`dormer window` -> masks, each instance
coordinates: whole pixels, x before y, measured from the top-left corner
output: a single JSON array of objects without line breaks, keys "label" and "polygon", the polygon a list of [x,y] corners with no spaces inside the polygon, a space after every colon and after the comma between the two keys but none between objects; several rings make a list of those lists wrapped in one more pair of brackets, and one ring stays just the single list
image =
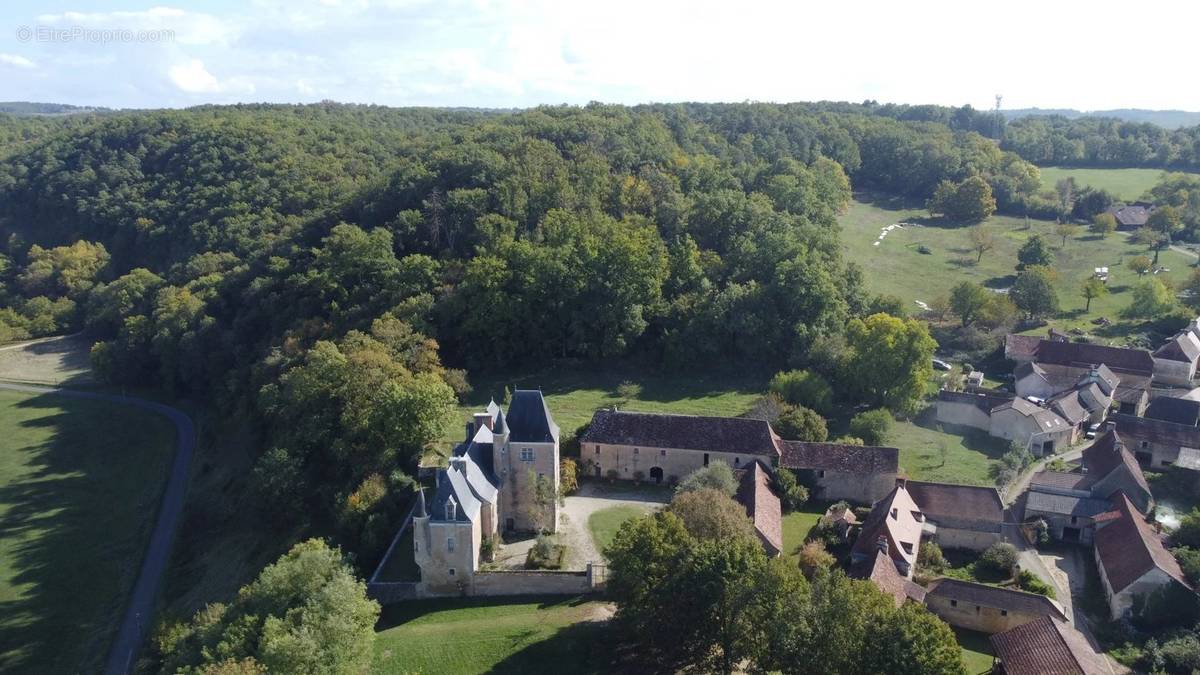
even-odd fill
[{"label": "dormer window", "polygon": [[913,553],[913,543],[909,542],[901,542],[901,546],[905,553],[905,554],[910,555]]},{"label": "dormer window", "polygon": [[456,518],[457,505],[452,495],[445,504],[445,519],[449,521],[454,521]]},{"label": "dormer window", "polygon": [[898,509],[896,508],[892,508],[890,512],[890,515],[893,520],[898,520]]}]

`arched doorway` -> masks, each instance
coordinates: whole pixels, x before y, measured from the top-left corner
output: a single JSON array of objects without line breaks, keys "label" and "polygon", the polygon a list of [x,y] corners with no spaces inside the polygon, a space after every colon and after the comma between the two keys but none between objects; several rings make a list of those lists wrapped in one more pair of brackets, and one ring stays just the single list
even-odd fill
[{"label": "arched doorway", "polygon": [[657,484],[662,484],[664,475],[662,467],[651,467],[649,474],[651,479]]}]

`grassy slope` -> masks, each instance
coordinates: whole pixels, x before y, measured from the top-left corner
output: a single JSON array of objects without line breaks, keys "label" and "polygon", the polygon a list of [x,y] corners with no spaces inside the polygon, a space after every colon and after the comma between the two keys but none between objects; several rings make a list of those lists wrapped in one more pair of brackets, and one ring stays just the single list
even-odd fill
[{"label": "grassy slope", "polygon": [[419,672],[425,675],[492,672],[497,673],[545,672],[549,669],[562,674],[596,672],[602,668],[589,663],[596,635],[601,625],[588,621],[603,614],[603,604],[570,598],[553,598],[540,601],[527,599],[505,600],[440,600],[411,602],[388,607],[381,620],[375,643],[374,672]]},{"label": "grassy slope", "polygon": [[783,554],[792,556],[804,543],[809,533],[820,519],[828,505],[826,502],[816,503],[810,502],[805,504],[798,510],[784,516],[782,522]]},{"label": "grassy slope", "polygon": [[979,632],[962,629],[954,628],[955,635],[962,649],[963,658],[969,675],[981,675],[991,672],[993,660],[990,644],[987,635]]},{"label": "grassy slope", "polygon": [[1120,199],[1127,201],[1136,200],[1156,184],[1163,171],[1159,169],[1141,168],[1108,169],[1100,168],[1081,168],[1043,167],[1041,173],[1043,186],[1048,190],[1053,190],[1057,181],[1067,177],[1074,177],[1077,185],[1106,190]]},{"label": "grassy slope", "polygon": [[[1032,233],[1041,233],[1056,252],[1055,268],[1059,273],[1059,299],[1064,315],[1051,323],[1059,328],[1095,329],[1090,320],[1103,315],[1116,321],[1121,310],[1128,306],[1136,276],[1123,265],[1133,256],[1147,253],[1144,247],[1130,244],[1121,233],[1102,240],[1084,232],[1060,249],[1061,239],[1053,234],[1053,223],[1035,220],[1028,221],[1008,216],[994,216],[986,222],[995,234],[996,248],[986,253],[978,264],[969,246],[967,229],[931,225],[893,230],[879,246],[873,246],[881,227],[900,222],[923,222],[929,214],[911,205],[897,207],[891,203],[854,201],[842,219],[842,242],[849,258],[862,266],[869,291],[899,296],[912,311],[919,311],[916,300],[928,302],[937,296],[947,294],[952,286],[965,279],[996,288],[1009,287],[1014,279],[1017,249]],[[1090,312],[1084,312],[1085,300],[1077,294],[1079,286],[1100,265],[1111,268],[1110,296],[1093,300]],[[1160,254],[1160,265],[1171,269],[1164,276],[1178,283],[1187,279],[1191,258],[1170,249]],[[921,243],[930,248],[931,254],[919,254],[916,249]]]},{"label": "grassy slope", "polygon": [[653,504],[642,506],[627,504],[623,504],[594,512],[589,516],[587,525],[597,549],[602,552],[608,547],[620,526],[627,520],[643,515],[652,510]]},{"label": "grassy slope", "polygon": [[155,415],[109,404],[0,391],[0,494],[0,656],[0,672],[98,672],[134,580],[153,521],[173,447],[174,435],[169,422]]}]

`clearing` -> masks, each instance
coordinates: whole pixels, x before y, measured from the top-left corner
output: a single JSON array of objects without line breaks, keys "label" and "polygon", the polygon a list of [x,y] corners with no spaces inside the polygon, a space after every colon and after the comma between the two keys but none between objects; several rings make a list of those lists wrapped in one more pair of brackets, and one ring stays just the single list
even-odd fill
[{"label": "clearing", "polygon": [[828,507],[829,502],[808,501],[797,510],[784,516],[782,520],[782,541],[783,547],[782,554],[794,557],[822,516]]},{"label": "clearing", "polygon": [[551,663],[553,672],[563,674],[609,672],[604,652],[597,643],[605,621],[611,614],[611,607],[605,603],[578,598],[558,598],[539,599],[447,599],[406,602],[386,607],[379,623],[375,642],[373,672],[418,672],[427,675],[470,673],[516,673],[545,672]]},{"label": "clearing", "polygon": [[126,605],[154,522],[176,437],[171,423],[160,416],[121,405],[47,395],[0,391],[0,434],[7,440],[0,449],[0,572],[0,671],[53,673],[99,672]]},{"label": "clearing", "polygon": [[91,341],[78,335],[43,338],[0,346],[0,379],[30,383],[69,386],[77,388],[95,384],[91,371],[89,356]]},{"label": "clearing", "polygon": [[1042,186],[1047,190],[1054,191],[1056,181],[1073,176],[1078,187],[1086,186],[1107,191],[1123,201],[1133,201],[1138,199],[1157,183],[1164,170],[1145,168],[1093,168],[1041,167]]},{"label": "clearing", "polygon": [[[940,295],[947,295],[954,285],[966,279],[996,290],[1008,289],[1015,279],[1016,251],[1033,233],[1041,234],[1056,255],[1054,267],[1060,275],[1058,290],[1062,314],[1049,324],[1064,330],[1079,328],[1093,333],[1092,318],[1106,317],[1117,323],[1120,314],[1129,304],[1137,276],[1125,266],[1133,256],[1148,254],[1145,246],[1131,244],[1122,232],[1102,239],[1083,230],[1063,246],[1052,222],[994,215],[985,224],[994,233],[995,247],[979,260],[970,247],[968,228],[943,225],[939,220],[930,220],[927,212],[913,203],[884,198],[869,202],[874,196],[860,194],[841,218],[842,242],[848,258],[862,266],[867,287],[871,292],[898,296],[913,313],[920,311],[916,301],[928,302]],[[1090,312],[1084,312],[1085,302],[1077,289],[1100,266],[1110,267],[1110,295],[1092,300]],[[1171,249],[1160,253],[1160,265],[1170,270],[1159,275],[1181,284],[1191,272],[1192,257]],[[909,223],[913,225],[894,229],[875,247],[882,228],[899,223]],[[1105,336],[1116,336],[1130,324],[1105,329]],[[930,252],[918,252],[922,245]]]},{"label": "clearing", "polygon": [[587,524],[597,551],[602,553],[611,543],[621,525],[629,519],[644,515],[652,510],[648,505],[620,504],[622,505],[612,506],[593,512],[588,519]]},{"label": "clearing", "polygon": [[992,654],[989,636],[983,633],[959,628],[952,628],[962,650],[963,659],[969,675],[984,675],[992,672],[994,658]]},{"label": "clearing", "polygon": [[935,406],[929,406],[913,420],[897,420],[891,429],[886,445],[900,448],[900,465],[908,478],[924,481],[934,481],[993,486],[995,473],[1000,457],[1010,448],[1007,441],[992,437],[982,432],[962,436],[937,430]]}]

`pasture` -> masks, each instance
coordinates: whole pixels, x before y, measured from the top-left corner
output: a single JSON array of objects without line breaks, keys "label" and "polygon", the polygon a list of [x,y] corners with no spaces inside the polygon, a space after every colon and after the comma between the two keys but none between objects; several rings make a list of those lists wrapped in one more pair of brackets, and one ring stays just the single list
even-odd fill
[{"label": "pasture", "polygon": [[415,601],[386,607],[377,628],[373,672],[404,672],[431,675],[469,673],[522,673],[551,671],[562,674],[613,672],[599,647],[606,619],[612,613],[608,604],[577,598],[518,599],[452,599]]},{"label": "pasture", "polygon": [[[1059,275],[1058,292],[1062,315],[1049,323],[1063,330],[1075,327],[1093,331],[1091,320],[1102,316],[1117,322],[1121,311],[1129,305],[1132,289],[1139,278],[1125,266],[1132,257],[1147,254],[1146,247],[1130,243],[1124,233],[1115,233],[1103,239],[1083,229],[1064,243],[1054,232],[1053,222],[1007,216],[992,216],[985,224],[994,233],[995,247],[980,258],[971,250],[968,229],[932,219],[920,205],[885,198],[873,201],[870,195],[860,195],[840,218],[842,243],[847,258],[862,267],[868,291],[898,296],[913,313],[920,311],[917,301],[928,302],[938,296],[946,296],[954,285],[967,279],[998,291],[1009,288],[1015,279],[1018,249],[1032,234],[1041,234],[1055,253],[1054,267]],[[1102,265],[1110,268],[1109,296],[1093,300],[1088,312],[1079,291],[1083,281]],[[1194,257],[1174,250],[1163,250],[1158,263],[1169,270],[1160,274],[1176,284],[1188,278]],[[912,223],[907,227],[894,229],[876,246],[882,228],[898,223]]]},{"label": "pasture", "polygon": [[1092,168],[1042,167],[1040,171],[1044,189],[1054,191],[1057,181],[1073,176],[1078,187],[1086,186],[1107,191],[1119,199],[1127,202],[1139,199],[1144,193],[1155,185],[1164,170],[1145,168]]},{"label": "pasture", "polygon": [[0,435],[6,440],[0,448],[0,644],[0,671],[50,673],[99,672],[132,588],[155,517],[175,440],[173,426],[158,415],[108,403],[0,390]]}]

